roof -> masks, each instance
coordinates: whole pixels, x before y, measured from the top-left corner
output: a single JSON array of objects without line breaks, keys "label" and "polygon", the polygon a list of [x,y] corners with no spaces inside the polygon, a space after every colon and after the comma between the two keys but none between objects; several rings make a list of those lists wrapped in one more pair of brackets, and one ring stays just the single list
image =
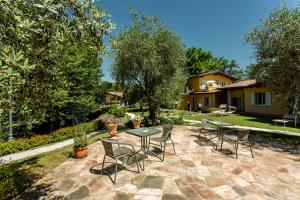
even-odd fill
[{"label": "roof", "polygon": [[251,79],[251,80],[240,81],[226,86],[221,88],[225,89],[238,88],[245,88],[250,87],[261,86],[263,85],[263,81],[255,79]]},{"label": "roof", "polygon": [[212,90],[208,91],[200,92],[194,92],[190,94],[211,94],[221,92],[221,90]]},{"label": "roof", "polygon": [[120,97],[123,97],[123,92],[108,92],[105,94],[109,94]]},{"label": "roof", "polygon": [[237,80],[239,79],[229,74],[223,72],[217,71],[213,71],[215,72],[201,73],[203,74],[189,76],[188,78],[201,77],[209,75],[221,74],[222,75],[233,80]]}]

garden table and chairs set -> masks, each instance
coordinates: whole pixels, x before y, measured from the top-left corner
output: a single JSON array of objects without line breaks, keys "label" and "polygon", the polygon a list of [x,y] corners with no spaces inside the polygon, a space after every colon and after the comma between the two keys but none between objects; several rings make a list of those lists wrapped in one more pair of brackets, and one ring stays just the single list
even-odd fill
[{"label": "garden table and chairs set", "polygon": [[[113,183],[116,184],[116,175],[118,171],[118,160],[121,160],[123,166],[125,165],[124,160],[127,156],[127,164],[130,158],[133,162],[136,166],[138,172],[145,170],[145,165],[144,161],[147,156],[151,154],[156,157],[162,161],[164,161],[164,157],[166,148],[166,142],[171,141],[175,155],[175,148],[174,143],[172,139],[172,133],[173,125],[162,125],[162,131],[157,128],[146,128],[146,127],[135,129],[131,129],[126,131],[126,133],[140,138],[140,149],[136,150],[134,146],[128,143],[119,142],[117,138],[111,138],[101,139],[102,143],[104,147],[105,154],[102,163],[101,174],[103,173],[105,161],[107,156],[115,160],[115,165],[114,178]],[[159,149],[162,154],[162,157],[157,153],[150,151],[150,146],[153,145],[156,147],[159,147]],[[138,158],[138,154],[142,156],[142,165]],[[160,136],[153,138],[151,137],[160,134]]]},{"label": "garden table and chairs set", "polygon": [[[217,138],[217,143],[215,147],[217,151],[219,142],[221,142],[220,149],[222,150],[223,145],[224,141],[226,141],[234,145],[234,147],[236,158],[238,158],[238,150],[239,144],[244,144],[249,146],[251,153],[252,158],[254,158],[253,152],[252,149],[252,145],[249,141],[249,138],[250,130],[244,129],[239,129],[223,130],[227,127],[231,127],[235,125],[227,122],[219,121],[211,121],[207,119],[202,119],[201,124],[201,126],[199,134],[199,139],[202,133],[203,136],[204,134],[204,138],[206,142],[207,143],[212,140],[212,139]],[[214,138],[211,134],[215,134]],[[211,127],[212,124],[215,127]],[[209,135],[209,138],[206,137]]]}]

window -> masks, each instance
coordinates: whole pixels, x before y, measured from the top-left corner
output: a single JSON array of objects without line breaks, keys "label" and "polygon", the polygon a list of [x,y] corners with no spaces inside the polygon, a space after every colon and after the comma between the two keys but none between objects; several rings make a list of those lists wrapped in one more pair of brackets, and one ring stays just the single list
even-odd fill
[{"label": "window", "polygon": [[256,93],[251,93],[251,105],[262,106],[271,106],[271,100],[272,102],[271,93],[269,92],[254,92]]},{"label": "window", "polygon": [[204,106],[211,106],[211,98],[209,97],[204,97]]},{"label": "window", "polygon": [[266,101],[265,93],[255,93],[255,105],[264,105],[266,104],[265,101],[266,103],[265,99]]},{"label": "window", "polygon": [[221,81],[220,84],[221,88],[222,87],[226,86],[226,81]]},{"label": "window", "polygon": [[201,85],[207,85],[207,80],[201,80]]}]

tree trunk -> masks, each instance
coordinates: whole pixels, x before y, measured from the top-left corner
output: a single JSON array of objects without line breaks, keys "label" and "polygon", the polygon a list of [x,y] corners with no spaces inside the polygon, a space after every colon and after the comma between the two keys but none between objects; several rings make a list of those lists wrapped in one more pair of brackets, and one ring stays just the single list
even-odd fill
[{"label": "tree trunk", "polygon": [[149,98],[148,100],[148,104],[149,108],[148,107],[149,113],[149,118],[151,122],[151,125],[155,125],[158,124],[158,106],[156,102],[156,101],[153,100]]}]

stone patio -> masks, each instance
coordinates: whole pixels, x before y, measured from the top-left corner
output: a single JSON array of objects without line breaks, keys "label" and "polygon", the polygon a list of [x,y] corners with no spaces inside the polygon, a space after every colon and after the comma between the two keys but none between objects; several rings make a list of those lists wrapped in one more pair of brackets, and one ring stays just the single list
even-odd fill
[{"label": "stone patio", "polygon": [[[26,192],[21,198],[40,199],[95,199],[108,200],[112,199],[121,200],[133,199],[154,200],[209,199],[275,199],[300,199],[300,155],[292,154],[255,143],[254,151],[255,159],[251,158],[250,150],[245,147],[239,148],[239,159],[229,152],[233,149],[231,144],[225,143],[223,151],[216,151],[211,143],[206,144],[202,138],[198,139],[198,130],[192,127],[182,126],[175,126],[173,137],[177,154],[174,156],[171,144],[167,145],[165,161],[161,162],[156,157],[148,156],[145,161],[145,171],[136,174],[136,165],[129,166],[117,173],[117,182],[115,186],[107,175],[100,175],[102,161],[104,153],[103,147],[100,141],[89,146],[89,157],[78,160],[71,158],[62,164]],[[140,139],[122,132],[119,136],[121,142],[128,142],[139,148]],[[107,161],[113,161],[109,157]],[[107,167],[113,163],[107,163]]]}]

